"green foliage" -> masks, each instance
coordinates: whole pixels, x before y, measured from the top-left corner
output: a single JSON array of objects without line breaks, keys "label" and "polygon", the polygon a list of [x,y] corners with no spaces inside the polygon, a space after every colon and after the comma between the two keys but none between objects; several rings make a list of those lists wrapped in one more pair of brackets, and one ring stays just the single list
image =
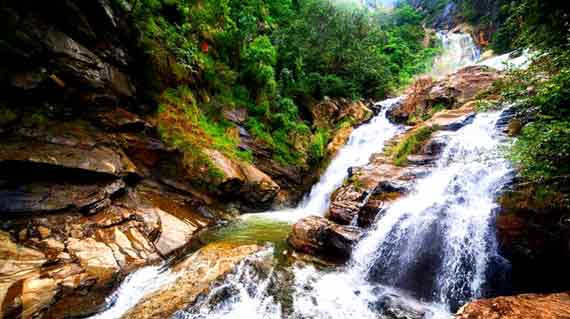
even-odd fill
[{"label": "green foliage", "polygon": [[326,149],[330,136],[330,131],[322,129],[319,130],[313,135],[309,149],[310,155],[310,160],[314,163],[318,163],[321,159],[325,157],[326,153]]},{"label": "green foliage", "polygon": [[[485,0],[494,2],[494,7],[500,8],[494,17],[493,22],[499,26],[493,37],[491,45],[492,49],[500,53],[510,51],[518,47],[533,47],[545,52],[554,50],[567,49],[570,32],[568,26],[570,22],[570,11],[567,5],[558,1],[526,0]],[[479,1],[463,0],[472,6],[480,2]]]},{"label": "green foliage", "polygon": [[[148,62],[143,71],[149,97],[161,103],[160,117],[164,139],[180,147],[184,144],[200,147],[207,146],[221,151],[230,157],[251,160],[253,154],[237,151],[238,139],[234,126],[221,118],[222,110],[230,108],[246,108],[248,112],[246,127],[253,136],[271,149],[274,159],[285,165],[307,167],[323,157],[330,133],[312,129],[303,117],[308,113],[306,102],[327,96],[349,98],[367,97],[379,99],[409,82],[413,75],[425,70],[436,50],[422,47],[423,36],[422,16],[409,6],[401,4],[391,13],[338,6],[327,0],[278,1],[260,0],[231,1],[227,0],[115,0],[115,5],[125,10],[132,5],[130,20],[138,32],[138,44],[143,50]],[[184,96],[193,92],[191,100]]]},{"label": "green foliage", "polygon": [[523,176],[532,180],[547,180],[554,177],[568,175],[570,170],[570,120],[570,111],[568,107],[570,100],[570,54],[554,52],[541,57],[527,70],[511,71],[505,80],[497,84],[501,90],[504,100],[511,102],[516,102],[520,113],[525,115],[530,123],[525,126],[510,151],[510,156],[517,164]]},{"label": "green foliage", "polygon": [[158,116],[158,127],[161,138],[166,144],[183,152],[184,156],[184,164],[187,170],[199,173],[195,176],[204,176],[203,183],[210,186],[215,185],[223,178],[223,173],[217,169],[205,152],[206,149],[217,150],[229,157],[240,160],[252,160],[251,152],[238,151],[237,147],[239,140],[232,132],[236,130],[232,123],[221,120],[215,120],[209,117],[201,111],[192,92],[186,87],[182,86],[175,89],[168,89],[161,95]]},{"label": "green foliage", "polygon": [[533,180],[548,179],[556,177],[570,175],[570,121],[566,120],[555,120],[549,121],[543,120],[539,120],[524,127],[521,134],[514,145],[511,152],[511,157],[515,162],[519,163],[520,173],[528,178]]},{"label": "green foliage", "polygon": [[412,154],[418,152],[427,140],[428,141],[431,137],[433,132],[438,129],[426,126],[425,126],[405,136],[396,146],[389,150],[394,162],[398,166],[404,166],[408,163],[407,157]]}]

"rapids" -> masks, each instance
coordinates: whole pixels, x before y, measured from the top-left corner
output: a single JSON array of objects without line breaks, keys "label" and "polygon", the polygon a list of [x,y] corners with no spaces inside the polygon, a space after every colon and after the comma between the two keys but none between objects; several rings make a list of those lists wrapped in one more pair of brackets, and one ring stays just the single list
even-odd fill
[{"label": "rapids", "polygon": [[[494,200],[512,176],[510,163],[502,157],[501,149],[508,141],[499,128],[501,112],[478,114],[472,123],[455,132],[438,132],[446,142],[443,154],[428,175],[418,179],[412,192],[396,202],[381,216],[354,250],[351,260],[343,267],[325,267],[297,261],[292,264],[280,257],[287,248],[285,240],[292,223],[307,215],[323,215],[327,210],[331,193],[342,184],[350,167],[366,164],[372,154],[383,150],[385,142],[406,128],[388,122],[386,111],[400,99],[396,98],[380,102],[381,112],[369,122],[354,130],[346,146],[341,149],[311,191],[296,208],[245,216],[235,223],[205,235],[206,241],[228,241],[242,243],[269,243],[265,253],[257,255],[241,263],[236,270],[188,309],[180,309],[173,317],[183,319],[227,318],[270,319],[293,318],[305,319],[384,318],[450,318],[452,312],[469,300],[490,294],[500,286],[501,261],[498,257],[492,220],[496,206]],[[143,296],[174,280],[166,269],[148,267],[133,273],[109,299],[107,309],[93,318],[119,318]],[[468,34],[448,34],[439,32],[443,49],[442,56],[436,60],[431,76],[442,76],[463,66],[477,63],[481,54]]]}]

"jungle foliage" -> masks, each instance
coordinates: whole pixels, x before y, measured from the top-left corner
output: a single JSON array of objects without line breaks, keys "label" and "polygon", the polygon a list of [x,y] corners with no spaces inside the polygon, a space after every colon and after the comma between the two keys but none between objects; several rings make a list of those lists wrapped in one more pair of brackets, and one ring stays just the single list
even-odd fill
[{"label": "jungle foliage", "polygon": [[319,160],[331,134],[312,127],[308,109],[310,102],[326,97],[369,98],[379,99],[410,81],[413,75],[423,71],[430,65],[429,61],[435,54],[435,49],[422,47],[423,29],[421,25],[423,17],[408,5],[401,5],[391,13],[357,8],[338,7],[328,0],[247,0],[241,1],[219,0],[114,0],[130,13],[130,20],[138,32],[138,42],[149,62],[145,72],[146,91],[150,100],[160,102],[164,127],[174,120],[172,115],[188,106],[177,106],[171,102],[185,101],[183,92],[191,91],[196,118],[179,128],[187,131],[183,136],[198,134],[213,147],[230,156],[245,158],[251,157],[238,150],[236,141],[226,136],[235,124],[223,120],[220,115],[225,109],[247,108],[248,118],[242,125],[259,141],[272,149],[274,159],[283,164],[304,167]]}]

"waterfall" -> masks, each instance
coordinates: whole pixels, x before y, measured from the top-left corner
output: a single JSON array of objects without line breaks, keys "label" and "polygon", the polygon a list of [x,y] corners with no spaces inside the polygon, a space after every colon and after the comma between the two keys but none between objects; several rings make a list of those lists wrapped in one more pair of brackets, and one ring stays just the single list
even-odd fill
[{"label": "waterfall", "polygon": [[330,196],[334,190],[340,186],[347,175],[347,170],[351,167],[361,166],[367,164],[371,156],[375,153],[382,151],[384,144],[398,133],[403,131],[402,127],[390,123],[386,116],[387,111],[393,106],[401,101],[401,97],[397,97],[377,103],[382,108],[380,114],[372,119],[369,123],[363,125],[354,130],[345,146],[339,150],[338,154],[334,158],[318,182],[304,199],[297,209],[310,213],[323,214],[328,210]]},{"label": "waterfall", "polygon": [[491,229],[492,218],[496,205],[494,201],[498,193],[509,180],[511,173],[510,163],[501,156],[501,145],[504,139],[495,127],[500,113],[488,114],[479,114],[473,123],[448,136],[449,141],[442,157],[429,176],[419,181],[414,192],[391,207],[355,251],[352,262],[354,271],[359,274],[366,273],[367,279],[407,290],[421,299],[444,304],[453,309],[469,300],[482,296],[488,263],[495,253],[494,234]]},{"label": "waterfall", "polygon": [[442,77],[454,72],[462,67],[474,64],[481,58],[480,50],[469,34],[463,33],[455,33],[440,31],[436,33],[438,38],[441,42],[442,46],[442,54],[435,59],[430,75],[437,78]]},{"label": "waterfall", "polygon": [[[211,293],[207,298],[216,302],[200,302],[178,318],[191,319],[216,318],[290,318],[317,319],[350,318],[368,319],[379,318],[379,314],[400,318],[450,318],[452,311],[469,300],[483,296],[489,287],[489,268],[496,256],[496,245],[492,225],[493,215],[496,208],[495,200],[498,194],[510,180],[512,171],[510,164],[501,154],[506,138],[497,127],[501,113],[479,113],[472,123],[455,132],[440,132],[438,137],[447,141],[443,153],[431,173],[419,180],[411,194],[394,203],[379,219],[363,240],[355,248],[352,258],[347,266],[330,272],[322,271],[311,265],[298,264],[289,270],[260,271],[260,267],[250,264],[244,265],[229,280],[225,280],[221,287],[232,286],[234,293]],[[283,277],[293,277],[287,281]]]},{"label": "waterfall", "polygon": [[339,187],[347,176],[349,167],[363,166],[368,162],[372,154],[380,152],[384,147],[385,142],[389,140],[399,133],[403,131],[403,127],[390,123],[386,116],[387,111],[402,100],[398,97],[385,100],[376,104],[381,108],[380,113],[368,122],[355,129],[350,136],[345,146],[340,149],[318,181],[312,188],[299,205],[294,209],[250,215],[246,215],[246,218],[251,217],[266,217],[290,221],[294,222],[303,217],[311,215],[324,215],[328,209],[331,195],[334,190]]},{"label": "waterfall", "polygon": [[[351,260],[346,266],[326,271],[305,263],[297,263],[292,266],[279,265],[272,253],[258,254],[239,264],[235,272],[216,284],[191,307],[177,312],[174,317],[178,319],[230,318],[272,319],[291,318],[300,319],[391,318],[430,319],[449,318],[456,308],[469,300],[485,295],[493,288],[489,271],[497,260],[495,236],[492,225],[496,196],[511,179],[511,168],[508,161],[503,158],[500,147],[506,143],[506,137],[497,129],[500,113],[478,113],[473,122],[454,132],[438,132],[438,138],[446,141],[442,156],[428,175],[419,178],[412,192],[394,203],[381,215],[362,241],[355,247]],[[386,111],[400,101],[396,98],[380,102],[382,111],[368,123],[354,130],[346,146],[340,150],[318,182],[296,209],[251,215],[257,218],[281,219],[291,222],[311,214],[323,214],[328,208],[330,195],[343,181],[350,167],[366,164],[373,153],[380,152],[386,142],[404,129],[386,120]],[[454,71],[459,67],[475,63],[479,57],[479,51],[468,35],[439,33],[444,50],[433,70],[440,75]],[[104,312],[100,318],[114,318],[134,303],[128,297],[139,285],[128,280],[119,290],[126,293],[128,301],[114,296],[115,306]],[[149,286],[140,290],[154,291],[154,284]],[[138,300],[138,292],[132,299]]]}]

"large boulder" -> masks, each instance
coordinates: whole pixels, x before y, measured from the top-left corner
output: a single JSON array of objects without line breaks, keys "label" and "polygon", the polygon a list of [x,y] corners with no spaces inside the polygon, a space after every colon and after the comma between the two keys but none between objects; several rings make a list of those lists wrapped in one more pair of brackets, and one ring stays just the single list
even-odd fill
[{"label": "large boulder", "polygon": [[302,219],[295,223],[289,236],[288,241],[293,248],[301,252],[313,255],[318,255],[329,259],[342,261],[346,260],[350,257],[353,247],[363,235],[362,230],[356,227],[339,225],[332,222],[323,217],[315,216],[312,216]]},{"label": "large boulder", "polygon": [[386,208],[390,202],[407,192],[410,185],[414,178],[413,171],[407,168],[400,167],[393,164],[381,154],[377,154],[370,163],[362,167],[356,167],[351,169],[351,174],[346,183],[333,192],[328,216],[331,220],[344,225],[354,224],[356,221],[361,227],[369,226],[374,220],[379,212],[381,212],[380,208]]},{"label": "large boulder", "polygon": [[477,300],[469,303],[462,307],[457,313],[455,319],[557,319],[570,318],[570,293],[558,293],[556,294],[525,294],[521,295]]},{"label": "large boulder", "polygon": [[240,161],[232,160],[220,152],[215,150],[204,150],[209,157],[214,168],[221,173],[218,189],[225,196],[238,196],[248,204],[255,206],[263,206],[271,203],[279,191],[280,187],[266,174],[251,164]]}]

